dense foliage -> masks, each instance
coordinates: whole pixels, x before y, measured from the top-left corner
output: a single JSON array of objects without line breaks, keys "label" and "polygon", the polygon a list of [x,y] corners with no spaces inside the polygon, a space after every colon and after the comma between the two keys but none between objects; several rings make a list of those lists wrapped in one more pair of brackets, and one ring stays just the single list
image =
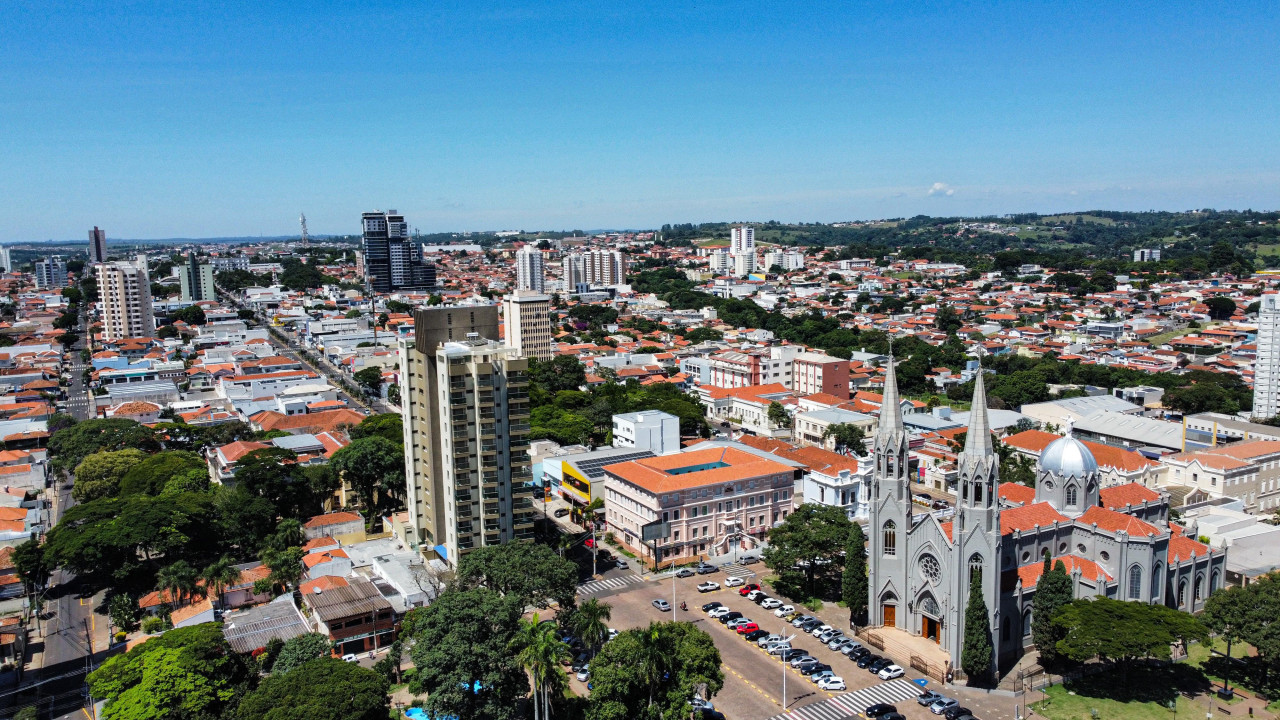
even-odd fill
[{"label": "dense foliage", "polygon": [[1084,662],[1095,658],[1115,662],[1122,671],[1136,658],[1169,659],[1173,642],[1208,641],[1208,630],[1197,618],[1187,613],[1161,605],[1121,601],[1103,597],[1076,600],[1063,606],[1053,621],[1063,634],[1056,646],[1060,655],[1075,662]]},{"label": "dense foliage", "polygon": [[991,679],[994,657],[994,648],[988,610],[983,596],[980,571],[971,574],[965,612],[963,645],[961,653],[960,666],[966,675],[970,684],[984,685]]},{"label": "dense foliage", "polygon": [[258,688],[245,696],[239,705],[238,716],[244,720],[385,720],[389,713],[388,682],[377,673],[362,666],[327,657],[311,660],[283,675],[276,673],[262,681]]},{"label": "dense foliage", "polygon": [[688,622],[651,623],[648,627],[624,631],[607,643],[591,663],[592,690],[587,707],[587,720],[674,720],[690,716],[688,701],[701,685],[705,685],[707,698],[719,692],[724,683],[720,652],[706,632]]},{"label": "dense foliage", "polygon": [[781,524],[768,531],[769,546],[763,551],[763,562],[779,576],[776,585],[783,594],[806,598],[835,597],[842,595],[843,573],[846,559],[842,553],[850,541],[853,525],[841,507],[805,503],[788,515]]}]

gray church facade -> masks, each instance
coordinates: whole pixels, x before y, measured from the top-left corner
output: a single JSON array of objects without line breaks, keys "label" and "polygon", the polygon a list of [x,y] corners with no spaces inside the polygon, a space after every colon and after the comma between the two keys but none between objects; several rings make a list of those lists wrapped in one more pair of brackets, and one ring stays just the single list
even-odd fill
[{"label": "gray church facade", "polygon": [[978,375],[964,450],[959,454],[956,513],[947,523],[913,509],[909,468],[909,438],[903,424],[893,362],[889,362],[881,414],[874,444],[874,473],[870,492],[869,551],[869,623],[929,638],[949,654],[952,667],[958,667],[963,644],[965,607],[973,581],[979,583],[986,604],[997,666],[1003,671],[1012,666],[1031,643],[1031,607],[1045,552],[1068,568],[1076,597],[1104,596],[1116,599],[1163,604],[1191,612],[1200,611],[1208,594],[1223,586],[1226,550],[1212,548],[1182,534],[1182,528],[1168,521],[1168,497],[1138,484],[1103,488],[1097,464],[1087,447],[1068,434],[1045,447],[1038,462],[1036,488],[998,481],[999,459],[993,447],[982,376]]}]

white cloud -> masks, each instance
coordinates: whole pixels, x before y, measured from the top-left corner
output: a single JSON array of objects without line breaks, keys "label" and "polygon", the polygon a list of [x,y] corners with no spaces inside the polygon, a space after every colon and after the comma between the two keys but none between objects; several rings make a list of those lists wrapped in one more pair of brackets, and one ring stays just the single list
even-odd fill
[{"label": "white cloud", "polygon": [[935,182],[928,191],[928,196],[950,196],[954,195],[955,189],[946,184],[941,182]]}]

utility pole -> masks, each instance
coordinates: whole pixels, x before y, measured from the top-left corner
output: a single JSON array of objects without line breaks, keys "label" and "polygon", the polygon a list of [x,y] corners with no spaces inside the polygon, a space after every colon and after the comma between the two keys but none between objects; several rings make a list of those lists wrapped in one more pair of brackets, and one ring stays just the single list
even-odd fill
[{"label": "utility pole", "polygon": [[[94,652],[92,635],[89,624],[88,619],[82,617],[82,624],[84,628],[88,653],[86,660],[87,667],[86,676],[93,671],[93,662]],[[90,717],[96,720],[96,714],[92,692],[87,682],[85,686],[88,699],[89,711]]]}]

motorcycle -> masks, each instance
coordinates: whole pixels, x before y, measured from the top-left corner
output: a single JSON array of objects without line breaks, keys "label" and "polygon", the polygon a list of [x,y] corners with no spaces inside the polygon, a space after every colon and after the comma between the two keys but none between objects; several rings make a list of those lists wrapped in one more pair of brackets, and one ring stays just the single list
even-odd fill
[{"label": "motorcycle", "polygon": [[680,607],[682,611],[686,611],[688,610],[686,602],[681,602],[681,603]]}]

